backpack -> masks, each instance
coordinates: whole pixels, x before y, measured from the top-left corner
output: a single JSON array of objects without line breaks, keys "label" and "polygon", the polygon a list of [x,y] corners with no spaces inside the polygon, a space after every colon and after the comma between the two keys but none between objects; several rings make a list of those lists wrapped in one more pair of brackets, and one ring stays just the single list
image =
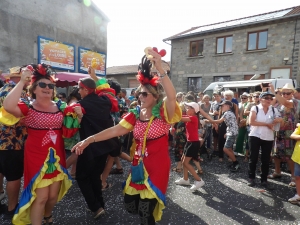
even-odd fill
[{"label": "backpack", "polygon": [[[275,117],[275,111],[273,106],[271,106],[273,114],[274,119]],[[258,113],[258,106],[256,106],[256,113]]]}]

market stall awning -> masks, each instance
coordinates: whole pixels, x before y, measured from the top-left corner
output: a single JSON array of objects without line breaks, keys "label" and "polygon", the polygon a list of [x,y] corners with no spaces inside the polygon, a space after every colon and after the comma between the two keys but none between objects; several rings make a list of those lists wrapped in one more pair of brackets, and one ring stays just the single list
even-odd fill
[{"label": "market stall awning", "polygon": [[90,77],[88,74],[78,73],[63,72],[59,72],[54,76],[59,80],[56,82],[56,86],[58,87],[62,87],[73,86],[78,84],[79,79],[83,78]]}]

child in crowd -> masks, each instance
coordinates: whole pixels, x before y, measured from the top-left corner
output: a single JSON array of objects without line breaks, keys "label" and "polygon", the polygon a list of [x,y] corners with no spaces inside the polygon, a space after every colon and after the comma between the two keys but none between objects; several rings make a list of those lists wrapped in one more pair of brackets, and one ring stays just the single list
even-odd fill
[{"label": "child in crowd", "polygon": [[287,200],[291,203],[295,204],[300,203],[300,128],[298,123],[298,126],[293,133],[290,138],[295,140],[297,141],[295,146],[293,154],[291,159],[294,161],[294,173],[296,186],[296,190],[297,192],[295,196]]},{"label": "child in crowd", "polygon": [[204,138],[205,134],[204,126],[205,122],[202,120],[200,120],[198,132],[198,136],[200,144],[200,148],[198,152],[198,156],[197,158],[193,158],[193,161],[197,169],[196,172],[198,174],[202,174],[203,172],[203,171],[200,165],[200,161],[201,162],[204,160],[201,157],[201,146],[204,144],[205,140]]},{"label": "child in crowd", "polygon": [[208,121],[212,123],[221,123],[224,121],[227,127],[225,137],[226,139],[225,144],[223,149],[225,153],[226,153],[233,163],[230,167],[230,171],[234,172],[238,171],[239,167],[239,162],[237,161],[233,151],[233,145],[235,142],[236,137],[238,133],[238,127],[236,117],[234,113],[230,110],[233,105],[231,101],[226,100],[219,104],[222,108],[223,115],[220,119],[216,120],[209,119]]},{"label": "child in crowd", "polygon": [[202,187],[205,183],[198,175],[194,169],[192,165],[190,165],[190,160],[193,158],[197,158],[200,147],[200,143],[198,135],[199,119],[199,105],[195,102],[188,102],[190,103],[185,103],[186,111],[187,115],[182,117],[181,121],[182,121],[186,123],[186,131],[187,141],[184,148],[184,152],[181,160],[183,165],[184,175],[184,177],[179,179],[175,181],[176,184],[183,185],[190,185],[190,182],[188,176],[189,171],[194,178],[195,179],[194,184],[190,189],[194,191]]}]

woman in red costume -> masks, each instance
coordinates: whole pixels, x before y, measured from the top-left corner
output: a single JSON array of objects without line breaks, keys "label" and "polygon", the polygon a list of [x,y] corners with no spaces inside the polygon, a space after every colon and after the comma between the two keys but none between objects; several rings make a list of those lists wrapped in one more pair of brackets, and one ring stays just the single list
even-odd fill
[{"label": "woman in red costume", "polygon": [[[155,221],[161,221],[162,211],[165,207],[165,196],[168,184],[170,165],[170,161],[168,149],[168,131],[172,123],[178,122],[181,118],[181,111],[176,101],[176,93],[174,87],[167,74],[162,67],[161,55],[154,49],[148,49],[147,56],[143,57],[141,64],[139,65],[137,77],[141,84],[137,90],[141,106],[129,112],[118,125],[91,136],[75,145],[72,150],[81,155],[85,148],[91,143],[95,141],[103,141],[108,139],[126,134],[132,130],[135,141],[135,152],[132,164],[134,166],[138,165],[142,156],[143,167],[141,167],[143,172],[143,177],[141,181],[136,181],[133,170],[130,173],[127,180],[124,184],[124,199],[126,210],[130,213],[139,213],[141,224],[155,224]],[[154,64],[160,75],[156,76],[151,75],[152,64]],[[163,95],[164,90],[166,94],[166,99]]]},{"label": "woman in red costume", "polygon": [[[24,160],[24,189],[20,201],[13,218],[13,224],[23,225],[24,224],[40,225],[44,216],[45,224],[52,224],[52,211],[55,205],[66,193],[72,184],[72,179],[65,168],[66,164],[62,134],[63,116],[63,111],[66,105],[65,103],[60,101],[54,103],[52,100],[54,96],[54,80],[51,76],[51,70],[47,65],[42,64],[28,66],[22,70],[21,80],[9,94],[4,101],[3,105],[5,109],[16,117],[25,117],[25,122],[28,132],[28,137],[25,143]],[[31,86],[29,90],[31,97],[35,100],[32,102],[18,101],[25,82],[31,78]]]}]

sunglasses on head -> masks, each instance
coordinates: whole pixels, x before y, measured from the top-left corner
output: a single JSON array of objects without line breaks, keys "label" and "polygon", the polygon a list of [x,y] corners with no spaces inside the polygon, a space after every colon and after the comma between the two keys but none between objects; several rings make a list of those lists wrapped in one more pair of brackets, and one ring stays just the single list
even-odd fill
[{"label": "sunglasses on head", "polygon": [[291,95],[293,93],[291,92],[282,92],[282,95]]},{"label": "sunglasses on head", "polygon": [[273,98],[271,97],[266,97],[262,99],[266,100],[273,100]]},{"label": "sunglasses on head", "polygon": [[47,84],[43,82],[39,82],[38,85],[40,88],[46,88],[48,86],[49,89],[54,89],[55,85],[50,83],[51,84]]},{"label": "sunglasses on head", "polygon": [[153,94],[149,92],[138,92],[138,96],[142,95],[142,96],[146,98],[148,95],[149,94]]}]

